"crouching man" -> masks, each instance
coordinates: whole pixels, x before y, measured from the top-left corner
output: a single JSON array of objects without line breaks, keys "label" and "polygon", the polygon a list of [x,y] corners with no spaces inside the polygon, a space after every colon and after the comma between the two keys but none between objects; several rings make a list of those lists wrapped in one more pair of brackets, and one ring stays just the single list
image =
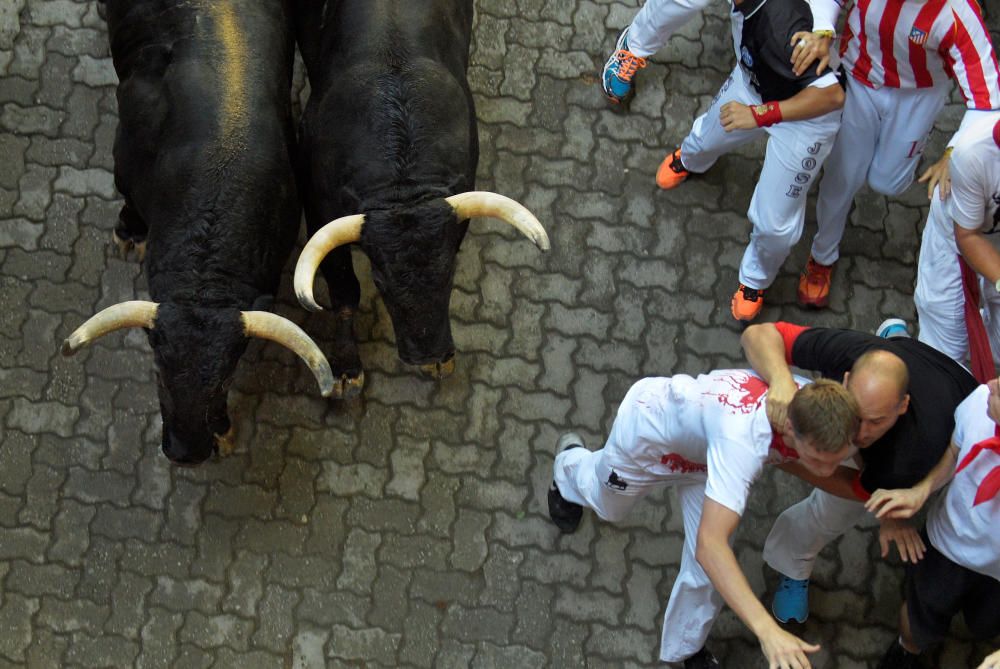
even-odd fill
[{"label": "crouching man", "polygon": [[858,427],[857,404],[841,385],[825,380],[812,383],[796,378],[801,386],[790,403],[784,428],[773,432],[765,410],[767,385],[749,370],[719,370],[693,378],[685,375],[640,380],[626,393],[603,450],[588,452],[578,434],[568,433],[561,437],[548,499],[550,518],[566,534],[578,529],[584,507],[593,509],[602,520],[620,521],[641,498],[659,486],[674,485],[681,505],[685,535],[680,568],[664,616],[660,658],[667,662],[683,662],[685,669],[720,666],[704,645],[724,600],[756,635],[771,667],[810,667],[806,654],[820,649],[781,629],[754,595],[730,545],[744,509],[750,488],[765,464],[797,464],[820,478],[838,474],[840,462],[856,453],[851,441]]}]

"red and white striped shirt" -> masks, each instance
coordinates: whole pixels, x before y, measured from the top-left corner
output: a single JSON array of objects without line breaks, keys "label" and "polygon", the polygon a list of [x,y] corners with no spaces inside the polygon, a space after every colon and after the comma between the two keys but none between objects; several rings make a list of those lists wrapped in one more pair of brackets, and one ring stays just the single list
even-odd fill
[{"label": "red and white striped shirt", "polygon": [[841,48],[841,56],[845,70],[861,83],[873,88],[926,88],[944,84],[950,76],[956,80],[969,108],[981,110],[1000,109],[1000,68],[977,0],[857,0],[848,17]]}]

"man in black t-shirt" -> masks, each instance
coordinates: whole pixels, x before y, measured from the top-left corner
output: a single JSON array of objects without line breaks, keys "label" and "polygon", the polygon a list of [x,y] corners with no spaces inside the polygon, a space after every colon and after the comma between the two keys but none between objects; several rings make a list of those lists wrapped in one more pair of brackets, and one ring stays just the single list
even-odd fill
[{"label": "man in black t-shirt", "polygon": [[[878,489],[910,488],[926,476],[946,452],[954,427],[954,410],[979,385],[969,372],[936,349],[909,338],[883,339],[871,334],[844,329],[810,328],[779,322],[753,325],[744,332],[741,342],[751,366],[769,383],[768,419],[784,421],[789,382],[795,388],[789,366],[818,372],[830,379],[842,380],[859,404],[862,421],[854,444],[859,447],[860,471],[854,473],[843,467],[839,477],[811,481],[818,488],[806,499],[784,511],[776,521],[765,543],[764,560],[782,575],[771,611],[783,622],[793,619],[803,623],[808,614],[807,587],[815,556],[827,544],[858,522],[865,513],[863,502]],[[898,521],[883,521],[879,532],[883,558],[888,554],[890,543],[894,541],[904,562],[920,560],[924,547],[915,528]]]},{"label": "man in black t-shirt", "polygon": [[838,130],[845,95],[835,74],[829,72],[819,75],[815,65],[799,76],[792,71],[793,35],[797,41],[808,40],[800,35],[811,31],[812,17],[807,0],[733,0],[732,22],[737,65],[716,96],[707,112],[699,117],[679,148],[665,158],[657,171],[657,184],[664,189],[676,188],[691,173],[704,173],[725,153],[764,136],[768,137],[764,164],[747,214],[753,228],[739,271],[739,286],[730,303],[734,319],[747,323],[755,318],[763,306],[763,291],[770,286],[803,229],[807,191],[829,152]]}]

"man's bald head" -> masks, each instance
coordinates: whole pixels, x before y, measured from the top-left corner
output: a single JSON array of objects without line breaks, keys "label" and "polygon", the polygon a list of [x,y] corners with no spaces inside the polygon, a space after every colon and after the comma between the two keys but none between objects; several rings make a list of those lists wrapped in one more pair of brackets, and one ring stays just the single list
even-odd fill
[{"label": "man's bald head", "polygon": [[908,393],[909,373],[905,363],[899,356],[887,350],[875,349],[867,352],[857,359],[851,369],[848,385],[849,389],[856,383],[868,386],[888,384],[894,389],[897,398],[901,399]]},{"label": "man's bald head", "polygon": [[898,418],[907,411],[909,403],[908,387],[909,383],[908,368],[901,358],[886,350],[879,349],[869,351],[857,359],[849,373],[845,377],[845,385],[858,403],[861,422],[855,442],[858,447],[866,448],[879,439],[894,426]]}]

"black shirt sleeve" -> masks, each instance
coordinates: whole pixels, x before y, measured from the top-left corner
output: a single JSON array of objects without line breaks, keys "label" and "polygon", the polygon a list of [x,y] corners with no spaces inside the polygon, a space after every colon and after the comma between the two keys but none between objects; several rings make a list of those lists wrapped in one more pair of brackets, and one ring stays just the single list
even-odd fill
[{"label": "black shirt sleeve", "polygon": [[843,381],[844,373],[850,370],[856,360],[869,349],[877,347],[887,341],[873,335],[853,330],[825,328],[810,328],[799,335],[794,342],[791,353],[792,364],[803,369],[819,372],[822,376],[837,381]]}]

